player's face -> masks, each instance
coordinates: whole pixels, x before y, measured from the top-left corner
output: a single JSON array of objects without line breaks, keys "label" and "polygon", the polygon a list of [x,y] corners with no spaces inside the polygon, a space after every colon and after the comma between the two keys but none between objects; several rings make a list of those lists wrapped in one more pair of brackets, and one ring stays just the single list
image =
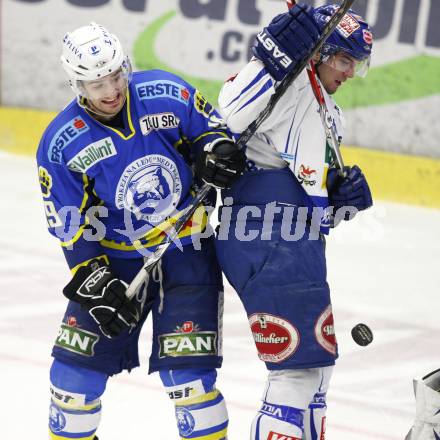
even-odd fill
[{"label": "player's face", "polygon": [[335,93],[342,84],[349,79],[354,77],[356,73],[358,62],[347,54],[340,52],[330,57],[329,59],[318,66],[319,77],[324,88],[329,94]]},{"label": "player's face", "polygon": [[108,114],[109,116],[117,114],[121,110],[125,103],[127,86],[127,78],[121,69],[98,80],[84,82],[82,85],[87,99],[93,111],[93,108],[104,114]]}]

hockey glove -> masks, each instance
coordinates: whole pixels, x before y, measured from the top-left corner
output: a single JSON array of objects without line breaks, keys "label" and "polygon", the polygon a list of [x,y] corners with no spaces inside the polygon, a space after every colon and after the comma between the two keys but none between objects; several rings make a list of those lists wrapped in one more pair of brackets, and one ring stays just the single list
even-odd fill
[{"label": "hockey glove", "polygon": [[89,313],[99,326],[100,330],[106,337],[111,338],[116,337],[125,330],[133,327],[138,323],[140,316],[134,304],[126,297],[125,293],[128,286],[125,282],[115,277],[111,272],[109,267],[105,265],[101,265],[97,260],[92,260],[87,266],[83,266],[79,268],[69,283],[63,288],[63,293],[67,298],[80,304],[82,308],[87,309]]},{"label": "hockey glove", "polygon": [[242,174],[244,170],[246,161],[246,157],[243,151],[239,149],[233,141],[225,139],[219,139],[209,144],[205,145],[204,149],[199,156],[196,166],[196,173],[203,181],[212,186],[221,189],[229,188]]},{"label": "hockey glove", "polygon": [[345,167],[346,177],[342,177],[338,174],[338,170],[334,168],[330,169],[327,176],[327,186],[330,206],[334,207],[335,212],[342,208],[348,208],[344,215],[344,220],[349,220],[353,218],[358,211],[365,210],[373,205],[371,193],[365,177],[359,167],[355,165],[352,167]]},{"label": "hockey glove", "polygon": [[267,27],[264,28],[257,36],[255,44],[253,48],[253,54],[262,61],[267,70],[276,81],[280,81],[303,60],[310,56],[315,45],[320,35],[319,29],[313,17],[314,9],[304,4],[297,4],[287,12],[276,16]]}]

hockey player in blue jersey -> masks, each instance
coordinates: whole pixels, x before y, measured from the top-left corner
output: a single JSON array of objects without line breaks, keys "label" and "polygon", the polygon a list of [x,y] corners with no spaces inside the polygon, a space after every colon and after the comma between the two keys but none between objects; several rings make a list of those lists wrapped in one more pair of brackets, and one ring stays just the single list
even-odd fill
[{"label": "hockey player in blue jersey", "polygon": [[[247,144],[248,171],[228,190],[223,191],[223,204],[220,219],[232,219],[220,227],[217,240],[217,255],[225,275],[238,293],[244,305],[260,359],[265,362],[269,372],[262,406],[252,423],[251,440],[324,440],[326,395],[337,351],[329,289],[326,279],[325,235],[331,225],[330,206],[340,219],[350,220],[355,213],[372,206],[372,199],[366,179],[357,165],[345,170],[344,178],[337,172],[319,112],[319,106],[305,69],[281,97],[274,109]],[[297,5],[277,17],[257,36],[252,60],[234,77],[223,86],[219,98],[220,112],[233,132],[241,133],[265,108],[279,83],[297,64],[311,55],[312,48],[338,5],[326,5],[315,9],[302,5]],[[347,81],[357,74],[364,76],[368,68],[372,46],[372,35],[366,21],[350,9],[313,60],[331,118],[325,122],[333,121],[337,140],[342,138],[343,114],[330,96]]]},{"label": "hockey player in blue jersey", "polygon": [[109,376],[138,366],[138,338],[143,323],[150,310],[153,316],[153,346],[149,365],[150,372],[159,371],[165,390],[176,405],[176,420],[181,438],[220,440],[226,438],[228,419],[224,398],[216,388],[216,368],[221,366],[222,279],[215,254],[213,239],[199,239],[197,247],[191,243],[207,225],[206,208],[201,205],[180,233],[177,245],[166,253],[151,275],[150,282],[142,287],[131,302],[125,296],[126,287],[143,265],[143,257],[164,239],[164,232],[192,200],[197,177],[217,188],[229,187],[240,175],[245,163],[244,155],[233,142],[220,117],[199,91],[172,73],[157,70],[132,73],[129,60],[124,54],[119,40],[100,25],[92,23],[64,36],[61,60],[77,98],[68,105],[51,123],[42,137],[37,154],[40,181],[49,231],[59,239],[73,277],[62,292],[69,300],[53,350],[54,360],[50,371],[51,401],[49,425],[51,439],[95,439],[101,415],[101,399]]}]

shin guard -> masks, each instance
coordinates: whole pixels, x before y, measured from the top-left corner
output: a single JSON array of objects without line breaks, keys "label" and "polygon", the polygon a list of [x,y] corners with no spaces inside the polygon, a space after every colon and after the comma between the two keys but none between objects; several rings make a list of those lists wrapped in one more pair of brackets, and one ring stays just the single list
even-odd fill
[{"label": "shin guard", "polygon": [[180,370],[160,371],[160,376],[170,398],[174,401],[177,424],[180,436],[182,440],[190,439],[199,440],[226,440],[227,436],[228,416],[224,399],[221,393],[215,388],[216,370],[203,370],[189,369],[187,370]]},{"label": "shin guard", "polygon": [[49,416],[49,435],[51,440],[63,440],[67,439],[84,440],[93,440],[101,418],[101,406],[100,397],[104,391],[107,379],[107,375],[95,371],[76,366],[68,365],[56,360],[52,363],[51,374],[51,402]]}]

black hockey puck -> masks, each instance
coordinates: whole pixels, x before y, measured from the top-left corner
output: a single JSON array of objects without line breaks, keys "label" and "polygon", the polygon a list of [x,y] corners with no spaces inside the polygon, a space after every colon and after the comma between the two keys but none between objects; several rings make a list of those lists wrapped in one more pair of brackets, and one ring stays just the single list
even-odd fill
[{"label": "black hockey puck", "polygon": [[373,334],[371,330],[366,324],[360,323],[359,323],[352,328],[351,333],[353,339],[358,345],[362,346],[366,346],[372,342],[373,340]]}]

